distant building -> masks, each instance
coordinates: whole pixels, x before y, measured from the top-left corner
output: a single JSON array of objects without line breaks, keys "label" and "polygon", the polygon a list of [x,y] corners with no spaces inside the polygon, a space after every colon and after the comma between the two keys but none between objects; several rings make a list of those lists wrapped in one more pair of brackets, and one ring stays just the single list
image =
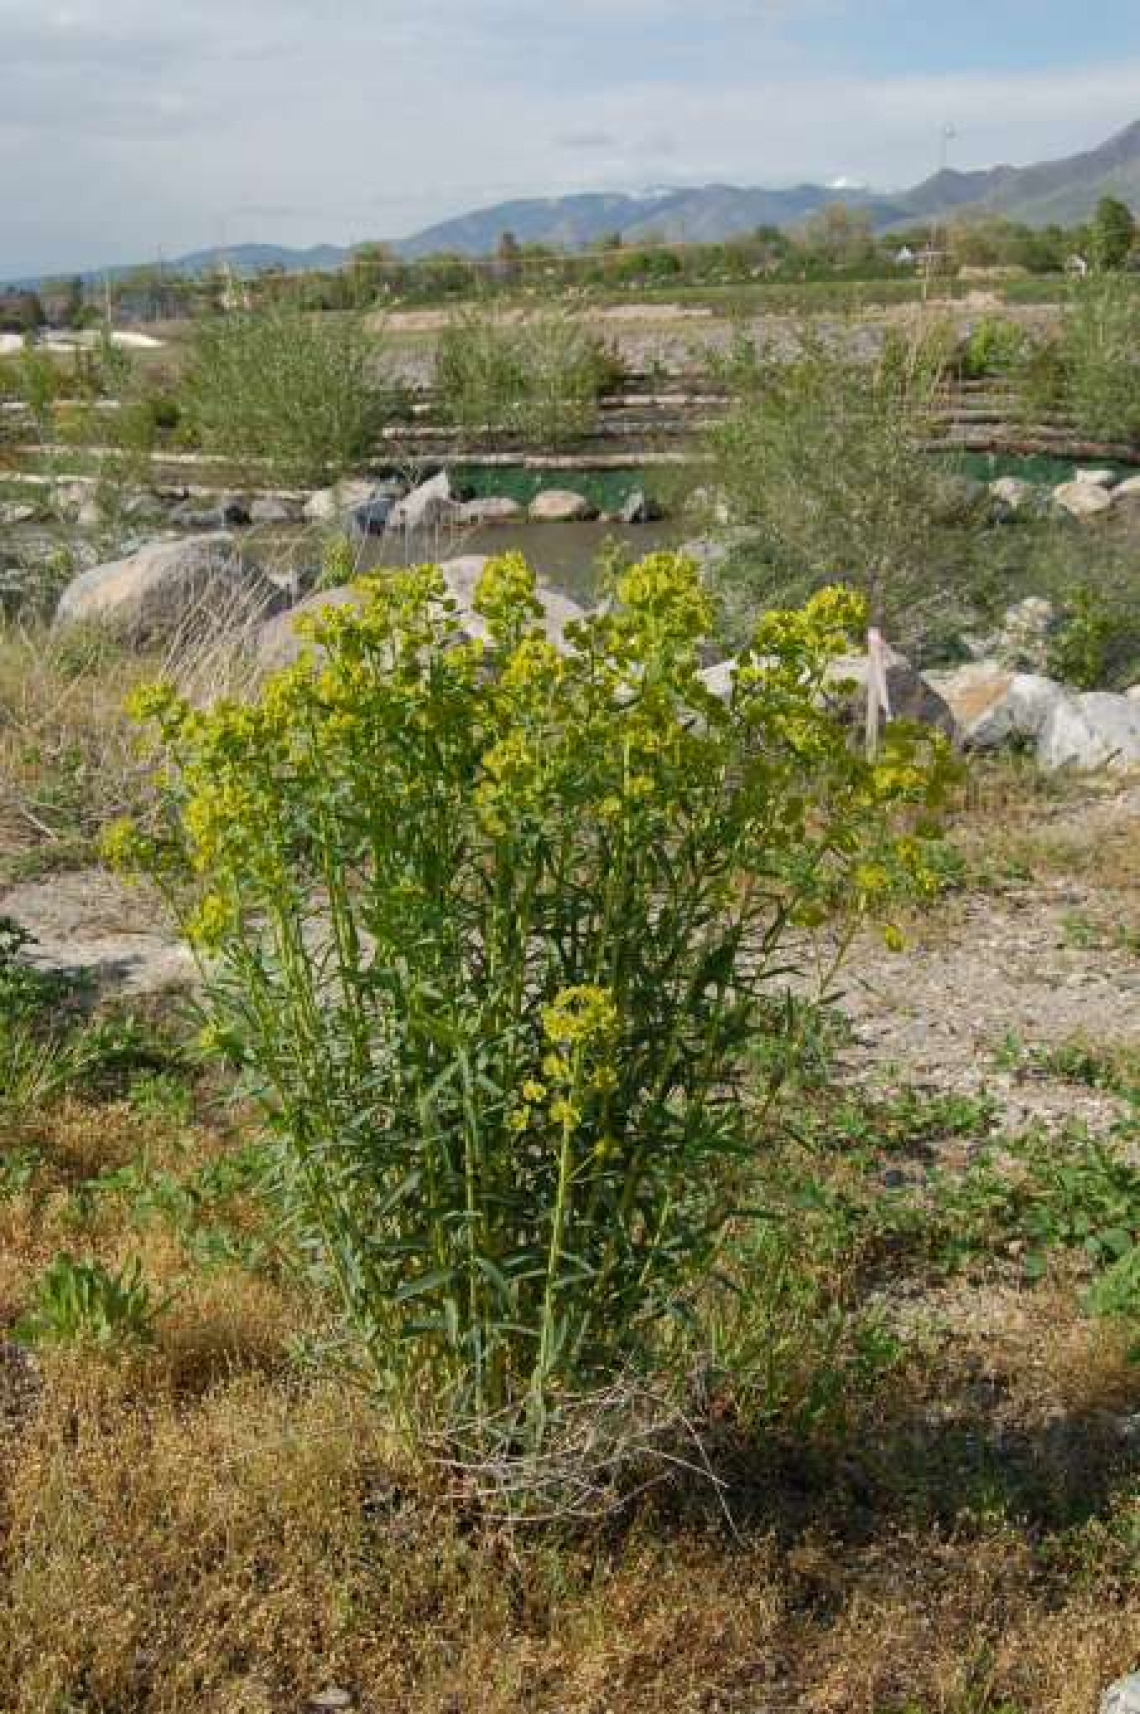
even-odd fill
[{"label": "distant building", "polygon": [[904,244],[899,248],[894,257],[895,264],[899,266],[913,266],[917,259],[915,251],[908,245]]},{"label": "distant building", "polygon": [[1067,274],[1080,278],[1086,278],[1090,271],[1090,263],[1083,255],[1075,253],[1066,258],[1064,267]]}]

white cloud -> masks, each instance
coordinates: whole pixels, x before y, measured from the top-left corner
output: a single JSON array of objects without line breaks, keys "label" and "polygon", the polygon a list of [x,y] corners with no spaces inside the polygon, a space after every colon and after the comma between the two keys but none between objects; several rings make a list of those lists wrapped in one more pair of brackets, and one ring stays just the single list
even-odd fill
[{"label": "white cloud", "polygon": [[445,215],[512,196],[720,179],[753,184],[845,178],[886,186],[913,183],[937,167],[942,125],[953,120],[952,161],[963,167],[1035,159],[1093,144],[1137,116],[1140,63],[1135,58],[1023,75],[849,76],[812,68],[798,35],[807,6],[821,17],[856,0],[709,0],[696,15],[689,0],[550,0],[538,21],[532,0],[346,0],[319,15],[309,0],[94,0],[0,0],[0,142],[6,164],[0,274],[174,252],[229,237],[300,243],[400,234]]}]

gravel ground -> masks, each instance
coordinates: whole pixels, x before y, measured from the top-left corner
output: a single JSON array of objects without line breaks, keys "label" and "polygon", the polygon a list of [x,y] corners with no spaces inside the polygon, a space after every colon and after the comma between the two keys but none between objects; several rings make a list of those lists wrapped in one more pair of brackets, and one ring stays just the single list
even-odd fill
[{"label": "gravel ground", "polygon": [[[853,1036],[840,1057],[844,1075],[856,1081],[893,1076],[934,1092],[989,1093],[1008,1123],[1085,1121],[1100,1126],[1122,1113],[1123,1103],[1107,1093],[1048,1076],[1031,1066],[1009,1064],[1015,1048],[1054,1047],[1078,1040],[1094,1047],[1140,1048],[1140,787],[1132,787],[1044,815],[1034,831],[1063,853],[1069,843],[1094,855],[1093,873],[1040,875],[995,893],[972,892],[953,898],[915,926],[904,955],[890,953],[876,937],[863,936],[841,976],[842,1007]],[[1114,849],[1119,853],[1109,884],[1095,874],[1095,855]]]}]

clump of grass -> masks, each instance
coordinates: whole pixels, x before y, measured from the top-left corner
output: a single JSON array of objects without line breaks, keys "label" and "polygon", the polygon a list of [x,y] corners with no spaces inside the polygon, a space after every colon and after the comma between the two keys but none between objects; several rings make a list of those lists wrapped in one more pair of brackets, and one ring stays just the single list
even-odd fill
[{"label": "clump of grass", "polygon": [[146,668],[104,635],[56,633],[35,627],[11,629],[0,638],[0,825],[12,844],[52,845],[63,843],[80,852],[105,821],[139,806],[143,774],[135,744],[122,711],[122,699],[132,680],[144,674]]}]

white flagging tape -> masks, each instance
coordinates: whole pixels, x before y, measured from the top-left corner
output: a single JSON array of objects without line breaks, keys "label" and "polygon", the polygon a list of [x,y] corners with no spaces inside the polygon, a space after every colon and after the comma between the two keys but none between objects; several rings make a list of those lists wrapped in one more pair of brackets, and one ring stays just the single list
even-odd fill
[{"label": "white flagging tape", "polygon": [[880,715],[887,722],[892,716],[888,683],[885,645],[881,630],[871,627],[867,634],[868,664],[866,692],[867,701],[866,718],[868,755],[874,756],[877,752],[880,727]]}]

